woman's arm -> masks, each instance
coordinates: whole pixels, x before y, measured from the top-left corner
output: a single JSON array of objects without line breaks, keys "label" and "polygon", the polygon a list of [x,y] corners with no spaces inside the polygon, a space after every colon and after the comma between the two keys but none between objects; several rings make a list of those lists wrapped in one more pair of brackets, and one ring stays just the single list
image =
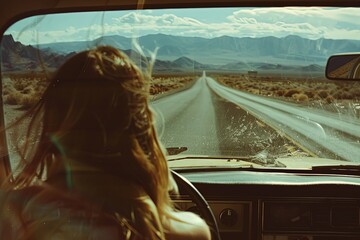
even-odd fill
[{"label": "woman's arm", "polygon": [[211,240],[211,235],[210,230],[208,226],[204,220],[197,215],[193,213],[189,212],[176,212],[173,214],[174,218],[168,219],[164,225],[166,237],[167,240],[182,240],[186,239],[191,240]]}]

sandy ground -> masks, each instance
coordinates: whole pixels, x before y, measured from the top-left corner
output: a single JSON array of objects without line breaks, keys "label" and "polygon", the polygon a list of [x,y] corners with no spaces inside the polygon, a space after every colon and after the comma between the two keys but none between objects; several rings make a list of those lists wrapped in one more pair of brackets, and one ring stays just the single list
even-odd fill
[{"label": "sandy ground", "polygon": [[[17,165],[19,157],[15,150],[16,148],[15,146],[16,140],[14,140],[14,129],[9,128],[6,132],[7,132],[6,138],[7,136],[8,147],[9,145],[8,150],[10,155],[11,167],[13,168]],[[23,114],[24,114],[24,110],[19,110],[17,106],[4,105],[4,109],[5,123],[7,127],[9,123],[10,123],[14,121]]]}]

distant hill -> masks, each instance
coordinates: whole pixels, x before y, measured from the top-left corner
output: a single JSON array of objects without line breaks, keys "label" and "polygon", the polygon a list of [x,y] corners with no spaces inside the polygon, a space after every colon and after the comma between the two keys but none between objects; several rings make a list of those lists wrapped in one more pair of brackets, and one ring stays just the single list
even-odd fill
[{"label": "distant hill", "polygon": [[[2,71],[41,71],[46,67],[49,71],[57,68],[69,58],[77,52],[64,53],[54,52],[54,50],[48,46],[42,49],[39,49],[33,46],[26,46],[19,42],[15,41],[11,35],[4,35],[2,42],[1,50],[2,56]],[[164,72],[169,71],[187,71],[190,69],[201,69],[208,68],[207,66],[186,57],[181,57],[173,61],[164,61],[157,59],[154,66],[154,71]],[[150,60],[133,50],[123,50],[138,66],[146,67]],[[115,38],[110,38],[105,40],[108,44],[115,40]],[[72,47],[77,45],[79,43],[71,43],[73,44],[67,45]],[[125,42],[124,45],[117,44],[117,46],[126,46]]]},{"label": "distant hill", "polygon": [[101,37],[91,41],[84,41],[64,42],[60,42],[36,45],[36,47],[38,47],[43,50],[45,49],[46,50],[51,49],[51,51],[61,54],[67,54],[71,52],[78,52],[86,50],[99,45],[110,45],[120,49],[131,49],[131,45],[132,41],[130,38],[123,37],[118,35],[113,35],[115,36],[107,36]]},{"label": "distant hill", "polygon": [[312,72],[320,71],[324,71],[325,67],[324,69],[324,66],[321,66],[316,64],[312,64],[310,65],[301,67],[299,68],[303,71],[310,71],[308,72],[314,71]]},{"label": "distant hill", "polygon": [[241,61],[242,62],[239,62],[229,63],[221,66],[220,69],[227,70],[236,70],[234,69],[241,70],[251,70],[252,68],[253,67],[249,64]]},{"label": "distant hill", "polygon": [[[159,47],[154,67],[154,72],[163,72],[200,71],[219,71],[246,72],[250,70],[255,70],[261,72],[284,72],[288,71],[305,72],[315,72],[324,73],[325,56],[332,52],[360,51],[360,41],[346,40],[310,40],[295,36],[290,36],[283,38],[268,37],[255,39],[251,38],[235,38],[226,36],[212,39],[180,37],[158,34],[145,36],[139,39],[139,45],[145,49]],[[141,55],[136,51],[131,49],[132,39],[120,36],[109,36],[100,38],[90,42],[58,43],[39,45],[40,49],[30,45],[26,46],[14,40],[11,35],[5,35],[2,42],[2,66],[4,71],[41,70],[44,65],[48,68],[57,68],[77,51],[81,51],[96,45],[111,45],[124,51],[139,67],[145,67],[149,59]],[[206,59],[219,57],[233,59],[228,63],[222,63],[214,64]],[[313,44],[319,44],[318,48]]]},{"label": "distant hill", "polygon": [[15,41],[11,35],[4,35],[2,41],[1,49],[1,53],[2,71],[14,71],[35,70],[39,71],[44,69],[45,66],[48,69],[53,69],[57,68],[67,59],[74,53],[69,53],[65,55],[58,54],[53,52],[48,49],[44,50],[40,50],[30,45],[26,46],[19,42]]},{"label": "distant hill", "polygon": [[[223,36],[210,39],[198,37],[186,37],[161,34],[151,34],[145,36],[139,37],[138,42],[141,47],[147,50],[153,51],[157,48],[157,57],[161,60],[170,60],[172,61],[184,56],[193,59],[200,59],[203,64],[221,64],[232,63],[241,61],[254,62],[259,62],[263,59],[273,59],[280,63],[292,64],[296,65],[300,63],[317,64],[324,65],[328,56],[338,53],[360,51],[360,41],[354,40],[336,40],[320,38],[322,39],[312,40],[293,35],[281,38],[273,37],[252,38],[248,37],[239,38],[237,37]],[[65,54],[74,51],[80,51],[98,45],[108,44],[123,50],[131,49],[133,39],[120,36],[105,36],[92,41],[76,42],[67,42],[38,45],[42,49],[50,48],[52,51]]]}]

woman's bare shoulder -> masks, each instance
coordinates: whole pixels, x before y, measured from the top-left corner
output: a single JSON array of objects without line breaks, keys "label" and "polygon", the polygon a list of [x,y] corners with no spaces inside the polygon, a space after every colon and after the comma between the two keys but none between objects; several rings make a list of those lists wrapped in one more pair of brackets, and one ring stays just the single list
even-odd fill
[{"label": "woman's bare shoulder", "polygon": [[168,219],[164,225],[166,232],[166,239],[171,240],[189,239],[190,240],[210,240],[211,238],[210,230],[208,226],[204,220],[197,215],[193,213],[189,212],[176,212],[173,214],[174,218]]}]

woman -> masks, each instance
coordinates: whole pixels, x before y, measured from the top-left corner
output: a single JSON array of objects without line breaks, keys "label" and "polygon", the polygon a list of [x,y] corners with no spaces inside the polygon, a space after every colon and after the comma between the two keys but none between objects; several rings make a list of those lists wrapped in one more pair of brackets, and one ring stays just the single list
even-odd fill
[{"label": "woman", "polygon": [[196,214],[174,211],[168,192],[175,187],[169,172],[168,166],[154,129],[153,116],[148,103],[150,71],[142,71],[134,65],[126,55],[115,48],[106,46],[76,54],[71,58],[58,70],[41,99],[15,126],[21,126],[21,121],[31,116],[23,143],[18,149],[22,160],[17,175],[2,187],[8,190],[24,189],[3,197],[4,212],[0,229],[1,239],[149,239],[210,239],[209,227]]}]

